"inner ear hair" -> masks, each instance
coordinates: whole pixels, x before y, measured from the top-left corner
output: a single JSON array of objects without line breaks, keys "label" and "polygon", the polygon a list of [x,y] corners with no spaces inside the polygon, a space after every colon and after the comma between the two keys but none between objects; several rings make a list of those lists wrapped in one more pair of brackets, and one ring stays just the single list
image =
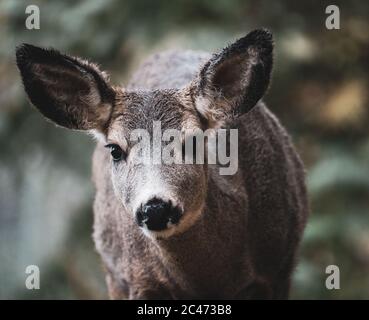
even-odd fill
[{"label": "inner ear hair", "polygon": [[199,78],[196,83],[195,94],[195,102],[197,110],[208,119],[211,118],[216,122],[222,119],[229,119],[248,112],[255,106],[265,93],[269,85],[271,72],[273,63],[273,43],[272,34],[266,30],[262,29],[260,30],[255,30],[224,49],[220,53],[214,54],[210,60],[206,63],[199,74]]},{"label": "inner ear hair", "polygon": [[84,130],[88,130],[95,129],[103,132],[105,130],[111,115],[115,97],[115,93],[112,87],[108,83],[107,75],[103,72],[94,64],[82,59],[63,54],[53,49],[45,49],[27,44],[23,44],[16,49],[16,57],[17,65],[20,71],[25,90],[31,102],[43,115],[57,124],[71,129]]}]

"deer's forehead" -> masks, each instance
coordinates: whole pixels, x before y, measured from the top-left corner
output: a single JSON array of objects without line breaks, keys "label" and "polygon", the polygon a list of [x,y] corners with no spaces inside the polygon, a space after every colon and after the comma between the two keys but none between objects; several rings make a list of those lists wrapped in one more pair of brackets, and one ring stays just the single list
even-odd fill
[{"label": "deer's forehead", "polygon": [[126,137],[132,130],[139,129],[144,129],[151,133],[153,128],[153,123],[160,120],[161,130],[172,129],[180,130],[184,127],[188,127],[189,125],[198,126],[198,120],[195,111],[191,109],[181,97],[181,94],[175,90],[161,90],[150,92],[140,92],[122,93],[117,100],[109,129],[110,134],[117,135],[124,134]]}]

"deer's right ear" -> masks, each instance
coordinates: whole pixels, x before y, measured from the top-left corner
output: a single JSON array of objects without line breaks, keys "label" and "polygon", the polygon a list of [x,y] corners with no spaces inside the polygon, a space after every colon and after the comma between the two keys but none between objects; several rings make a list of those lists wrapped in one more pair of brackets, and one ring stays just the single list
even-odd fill
[{"label": "deer's right ear", "polygon": [[192,97],[195,102],[195,107],[202,117],[206,119],[211,126],[220,126],[224,123],[250,111],[264,95],[269,85],[273,61],[273,41],[272,34],[267,30],[263,29],[259,29],[251,32],[244,37],[238,40],[218,53],[214,54],[201,70],[198,77],[192,85]]},{"label": "deer's right ear", "polygon": [[115,95],[114,91],[108,83],[107,76],[102,72],[95,65],[78,58],[68,56],[60,53],[54,50],[48,50],[40,48],[28,44],[24,44],[16,48],[16,62],[21,74],[25,90],[32,104],[46,117],[61,126],[72,129],[83,130],[89,130],[94,129],[104,133],[109,122],[113,107]]}]

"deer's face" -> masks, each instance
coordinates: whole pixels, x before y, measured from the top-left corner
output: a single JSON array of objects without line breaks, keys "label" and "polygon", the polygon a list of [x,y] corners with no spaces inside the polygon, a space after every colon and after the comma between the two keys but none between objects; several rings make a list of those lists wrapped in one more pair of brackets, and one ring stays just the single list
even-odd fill
[{"label": "deer's face", "polygon": [[[100,71],[95,65],[81,59],[61,54],[56,51],[43,49],[29,45],[22,45],[17,50],[17,64],[20,70],[24,86],[30,100],[43,115],[57,124],[68,128],[92,132],[107,146],[106,152],[111,153],[110,161],[101,165],[109,166],[115,196],[124,208],[124,214],[129,214],[148,235],[153,236],[166,237],[183,232],[196,222],[202,213],[208,190],[206,156],[204,162],[186,163],[171,163],[160,156],[154,160],[158,153],[165,153],[165,149],[171,141],[165,138],[165,132],[175,131],[181,133],[176,145],[171,152],[180,154],[183,160],[189,151],[182,149],[190,131],[223,127],[236,117],[245,113],[252,109],[265,92],[268,86],[272,64],[272,53],[273,45],[270,33],[263,30],[256,30],[213,56],[199,71],[198,75],[185,88],[151,91],[127,91],[123,88],[111,86],[105,73]],[[160,123],[159,142],[155,127]]]},{"label": "deer's face", "polygon": [[[202,128],[201,119],[187,98],[185,90],[163,90],[143,92],[126,92],[122,89],[117,89],[114,112],[107,133],[107,146],[111,153],[111,173],[115,194],[127,211],[135,219],[137,223],[147,234],[165,237],[185,230],[194,223],[200,215],[204,205],[207,185],[205,164],[166,163],[163,156],[165,149],[171,141],[165,141],[163,133],[173,130],[180,133],[181,141],[177,148],[172,148],[173,152],[182,153],[185,146],[185,132]],[[142,138],[134,139],[137,129],[142,130],[147,140],[144,144]],[[185,152],[178,157],[185,158]],[[159,153],[159,158],[154,159]]]}]

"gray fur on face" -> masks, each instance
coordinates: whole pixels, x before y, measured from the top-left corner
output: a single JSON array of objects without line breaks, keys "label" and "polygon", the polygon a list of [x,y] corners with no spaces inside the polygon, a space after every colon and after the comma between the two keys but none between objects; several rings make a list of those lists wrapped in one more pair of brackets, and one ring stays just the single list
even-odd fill
[{"label": "gray fur on face", "polygon": [[[153,140],[153,125],[154,121],[160,121],[162,131],[169,129],[182,130],[187,127],[196,128],[201,128],[200,120],[193,107],[190,108],[180,89],[167,89],[142,91],[131,89],[131,91],[122,91],[117,93],[114,111],[107,135],[108,142],[120,145],[124,148],[128,155],[127,160],[122,163],[112,165],[112,178],[115,194],[130,215],[134,216],[139,207],[154,198],[170,201],[183,210],[184,216],[179,227],[169,232],[162,232],[156,236],[165,236],[174,232],[181,232],[196,219],[205,202],[206,180],[206,167],[200,164],[184,165],[153,164],[148,162],[142,163],[137,160],[139,156],[136,146],[130,139],[130,135],[134,129],[144,129],[149,133],[151,141]],[[190,190],[197,190],[196,195]]]}]

